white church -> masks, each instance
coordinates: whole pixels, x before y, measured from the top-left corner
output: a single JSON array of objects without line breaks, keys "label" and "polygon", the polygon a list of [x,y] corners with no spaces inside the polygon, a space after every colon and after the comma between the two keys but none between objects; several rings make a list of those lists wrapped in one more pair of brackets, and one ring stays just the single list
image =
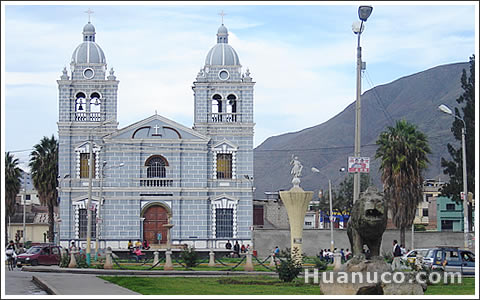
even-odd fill
[{"label": "white church", "polygon": [[[57,80],[59,92],[59,109],[58,132],[59,137],[60,219],[59,237],[62,246],[67,247],[72,240],[85,247],[87,238],[87,209],[91,209],[91,247],[95,247],[95,240],[99,239],[100,247],[126,248],[128,240],[147,240],[153,246],[161,247],[166,245],[169,226],[171,244],[188,244],[200,248],[222,248],[228,240],[251,245],[254,116],[253,111],[254,85],[248,69],[244,73],[237,52],[229,45],[227,28],[222,24],[217,31],[217,43],[207,52],[204,66],[196,76],[192,73],[194,98],[194,126],[190,128],[157,114],[146,115],[145,119],[118,129],[117,108],[117,90],[120,83],[113,69],[108,70],[106,57],[97,40],[95,27],[89,21],[83,28],[82,39],[72,54],[70,72],[65,68],[61,77]],[[89,153],[93,153],[92,177],[90,186]],[[175,105],[165,100],[165,105]],[[89,196],[91,205],[87,207]]]}]

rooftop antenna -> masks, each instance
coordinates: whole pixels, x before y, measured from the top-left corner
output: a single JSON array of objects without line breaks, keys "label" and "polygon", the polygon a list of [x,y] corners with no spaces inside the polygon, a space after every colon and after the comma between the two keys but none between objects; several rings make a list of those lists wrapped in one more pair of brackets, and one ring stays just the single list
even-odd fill
[{"label": "rooftop antenna", "polygon": [[84,12],[88,14],[88,23],[90,23],[91,19],[90,21],[91,14],[95,13],[93,12],[95,11],[92,11],[89,7],[87,11]]}]

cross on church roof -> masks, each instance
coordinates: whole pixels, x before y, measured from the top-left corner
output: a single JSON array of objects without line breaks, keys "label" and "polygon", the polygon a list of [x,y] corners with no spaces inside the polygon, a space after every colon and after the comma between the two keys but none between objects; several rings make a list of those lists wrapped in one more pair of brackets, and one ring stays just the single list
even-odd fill
[{"label": "cross on church roof", "polygon": [[221,15],[222,19],[222,26],[224,23],[224,18],[223,18],[226,14],[226,12],[225,14],[223,10],[218,14]]},{"label": "cross on church roof", "polygon": [[87,11],[84,12],[88,14],[88,22],[90,23],[91,20],[90,19],[91,14],[95,13],[93,12],[95,11],[92,11],[89,7]]}]

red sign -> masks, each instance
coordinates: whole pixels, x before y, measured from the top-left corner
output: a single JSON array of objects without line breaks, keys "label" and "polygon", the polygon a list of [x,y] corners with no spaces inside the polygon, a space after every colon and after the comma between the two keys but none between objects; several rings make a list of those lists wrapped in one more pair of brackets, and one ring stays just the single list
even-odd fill
[{"label": "red sign", "polygon": [[348,172],[351,173],[358,173],[356,172],[365,173],[369,173],[370,163],[370,158],[368,157],[349,157],[348,160]]}]

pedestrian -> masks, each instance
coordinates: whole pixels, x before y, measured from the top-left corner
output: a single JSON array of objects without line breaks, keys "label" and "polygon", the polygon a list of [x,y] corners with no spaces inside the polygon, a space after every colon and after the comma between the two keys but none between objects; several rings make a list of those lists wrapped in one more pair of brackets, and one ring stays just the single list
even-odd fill
[{"label": "pedestrian", "polygon": [[400,245],[401,253],[403,255],[405,255],[407,252],[403,244]]},{"label": "pedestrian", "polygon": [[342,263],[346,261],[346,258],[345,253],[343,248],[342,247],[340,251],[341,257],[341,259]]},{"label": "pedestrian", "polygon": [[392,270],[394,271],[398,269],[400,269],[400,257],[402,256],[401,252],[401,248],[399,244],[398,246],[398,242],[399,241],[395,240],[393,242],[393,253]]},{"label": "pedestrian", "polygon": [[274,250],[274,256],[278,256],[280,252],[280,250],[278,246],[276,246],[276,248]]},{"label": "pedestrian", "polygon": [[234,247],[233,246],[234,250],[234,253],[236,257],[239,257],[240,248],[240,244],[239,246],[238,241],[236,241]]},{"label": "pedestrian", "polygon": [[351,251],[347,248],[345,252],[346,252],[346,256],[345,254],[346,260],[349,260],[350,259],[352,255]]}]

